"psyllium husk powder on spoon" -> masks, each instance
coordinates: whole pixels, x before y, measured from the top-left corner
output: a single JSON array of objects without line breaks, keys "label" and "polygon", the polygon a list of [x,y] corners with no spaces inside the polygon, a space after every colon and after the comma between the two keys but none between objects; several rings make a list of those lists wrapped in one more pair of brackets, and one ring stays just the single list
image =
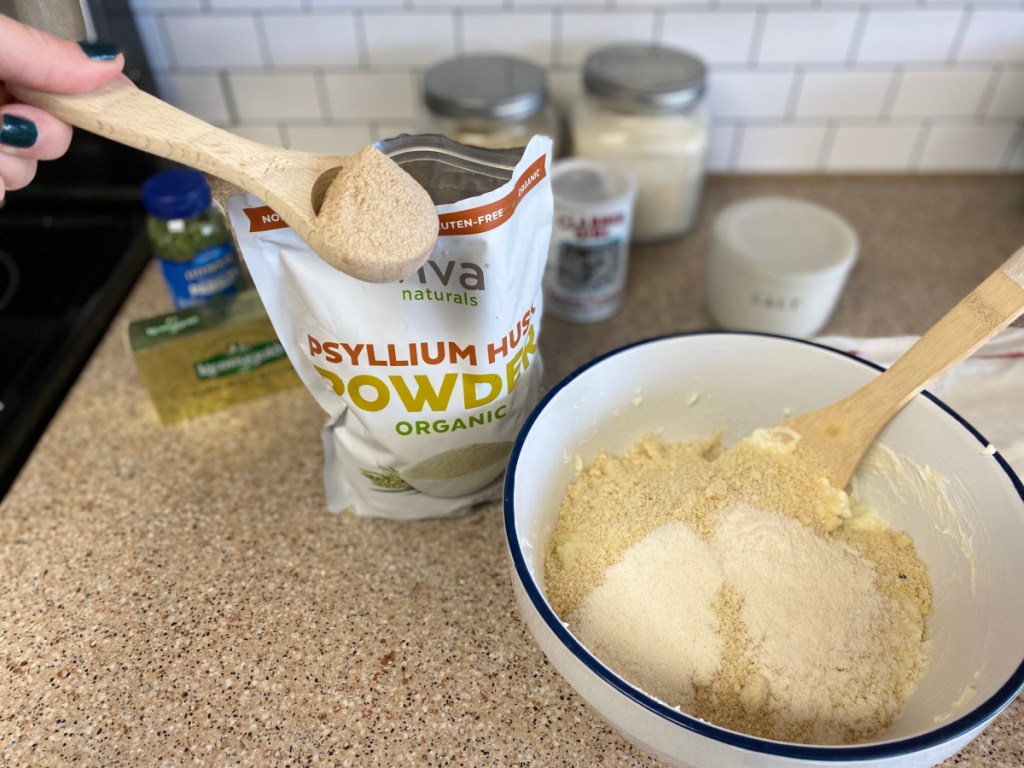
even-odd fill
[{"label": "psyllium husk powder on spoon", "polygon": [[[320,443],[312,442],[309,450],[323,450],[325,495],[328,509],[398,519],[465,515],[478,503],[500,499],[501,480],[513,440],[537,399],[541,370],[538,341],[542,307],[541,282],[551,235],[550,139],[540,136],[515,150],[487,150],[464,146],[439,136],[401,136],[365,150],[347,170],[354,176],[336,178],[318,217],[339,236],[362,242],[366,257],[386,260],[410,238],[436,239],[428,260],[412,274],[386,282],[360,281],[326,263],[253,195],[231,195],[226,204],[240,250],[267,311],[297,373],[327,416]],[[431,228],[402,217],[368,215],[381,191],[410,184],[428,196],[436,214]]]},{"label": "psyllium husk powder on spoon", "polygon": [[339,244],[346,257],[345,263],[337,262],[325,254],[320,255],[339,270],[355,265],[355,273],[372,282],[388,282],[408,277],[420,264],[411,265],[410,255],[428,254],[438,235],[438,217],[428,192],[396,163],[373,146],[367,146],[352,155],[328,187],[317,218],[317,225],[326,241]]}]

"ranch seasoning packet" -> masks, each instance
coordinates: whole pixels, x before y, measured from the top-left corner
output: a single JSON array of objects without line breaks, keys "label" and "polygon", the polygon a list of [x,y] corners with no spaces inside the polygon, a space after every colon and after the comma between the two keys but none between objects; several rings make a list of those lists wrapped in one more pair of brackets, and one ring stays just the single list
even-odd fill
[{"label": "ranch seasoning packet", "polygon": [[[276,331],[302,381],[328,415],[321,435],[325,452],[324,478],[328,508],[337,512],[353,507],[358,514],[403,519],[463,515],[478,503],[500,499],[501,480],[514,439],[537,399],[542,367],[538,347],[541,312],[541,282],[550,241],[553,209],[550,185],[551,139],[537,135],[524,149],[488,150],[464,146],[441,136],[402,136],[376,144],[430,193],[439,214],[439,237],[428,261],[412,276],[391,284],[367,283],[343,274],[325,263],[261,201],[249,194],[231,195],[226,205],[239,247]],[[380,221],[380,227],[402,227],[402,221]]]}]

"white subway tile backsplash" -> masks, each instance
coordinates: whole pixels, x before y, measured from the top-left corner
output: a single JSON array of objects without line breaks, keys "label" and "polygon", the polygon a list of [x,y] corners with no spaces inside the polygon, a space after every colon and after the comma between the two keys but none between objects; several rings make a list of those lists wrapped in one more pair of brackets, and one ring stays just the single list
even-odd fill
[{"label": "white subway tile backsplash", "polygon": [[416,119],[420,95],[414,76],[408,73],[375,73],[368,72],[348,74],[326,73],[323,78],[332,120]]},{"label": "white subway tile backsplash", "polygon": [[203,6],[203,0],[130,0],[130,5],[134,11],[171,10],[187,9],[196,10],[200,10]]},{"label": "white subway tile backsplash", "polygon": [[354,9],[380,10],[382,8],[399,8],[407,6],[406,0],[372,0],[372,2],[367,2],[367,0],[306,0],[306,4],[313,9],[345,8]]},{"label": "white subway tile backsplash", "polygon": [[752,50],[757,14],[751,11],[678,12],[667,10],[664,15],[661,43],[684,49],[696,54],[710,64],[740,64],[748,62]]},{"label": "white subway tile backsplash", "polygon": [[216,124],[225,124],[231,122],[232,116],[228,108],[224,85],[219,75],[213,74],[156,73],[155,79],[161,97],[189,113],[208,122]]},{"label": "white subway tile backsplash", "polygon": [[[698,7],[702,7],[707,8],[714,0],[669,0],[666,2],[655,2],[651,0],[610,0],[604,4],[610,6],[628,8],[650,8],[655,7],[669,9],[674,9]],[[723,4],[730,0],[717,0]],[[749,0],[742,0],[749,5]]]},{"label": "white subway tile backsplash", "polygon": [[951,55],[956,34],[963,16],[962,10],[892,10],[872,8],[864,28],[863,36],[855,54],[858,62],[909,63],[933,62],[944,63]]},{"label": "white subway tile backsplash", "polygon": [[607,8],[609,4],[600,0],[557,0],[557,3],[550,0],[510,0],[505,4],[515,8],[521,8],[536,9],[540,7],[550,8],[555,7],[588,8]]},{"label": "white subway tile backsplash", "polygon": [[759,63],[838,63],[848,59],[859,14],[854,11],[826,11],[816,10],[805,12],[782,12],[770,14],[766,18],[757,58]]},{"label": "white subway tile backsplash", "polygon": [[840,125],[836,127],[825,166],[827,171],[840,172],[894,172],[905,171],[911,162],[921,130],[920,125]]},{"label": "white subway tile backsplash", "polygon": [[893,70],[865,71],[841,70],[810,71],[805,73],[800,84],[796,112],[798,117],[878,117],[882,114],[886,98],[893,80]]},{"label": "white subway tile backsplash", "polygon": [[713,122],[710,127],[707,166],[708,171],[716,173],[724,173],[733,170],[732,164],[733,160],[733,150],[738,129],[735,123],[721,123]]},{"label": "white subway tile backsplash", "polygon": [[302,119],[321,120],[323,116],[316,80],[312,72],[291,74],[269,73],[232,73],[228,78],[235,105],[241,122],[281,119]]},{"label": "white subway tile backsplash", "polygon": [[760,72],[752,70],[740,72],[712,72],[709,77],[708,100],[712,114],[720,118],[759,118],[770,117],[781,118],[785,115],[795,75],[791,72]]},{"label": "white subway tile backsplash", "polygon": [[455,19],[451,13],[420,14],[407,13],[364,14],[363,18],[368,54],[368,61],[371,66],[399,65],[426,66],[455,55]]},{"label": "white subway tile backsplash", "polygon": [[505,53],[530,59],[547,68],[553,99],[566,118],[582,91],[580,65],[590,49],[619,42],[652,42],[690,50],[709,64],[708,100],[712,115],[709,168],[717,172],[935,172],[1024,170],[1024,2],[1018,0],[534,0],[131,0],[141,36],[164,98],[212,122],[262,142],[329,151],[421,129],[421,70],[438,60],[466,53]]},{"label": "white subway tile backsplash", "polygon": [[1001,168],[1011,148],[1011,142],[1016,136],[1016,127],[1009,125],[947,125],[935,124],[928,133],[919,165],[921,171],[994,171]]},{"label": "white subway tile backsplash", "polygon": [[893,116],[937,117],[966,117],[976,115],[992,77],[990,71],[907,71],[902,73],[892,109]]},{"label": "white subway tile backsplash", "polygon": [[[408,0],[407,4],[414,8],[459,8],[463,7],[486,8],[502,8],[505,4],[504,0],[459,0],[459,2],[453,2],[450,0]],[[398,5],[402,4],[401,0],[398,0]]]},{"label": "white subway tile backsplash", "polygon": [[495,53],[519,56],[545,66],[553,64],[555,14],[538,12],[522,13],[494,13],[476,12],[468,8],[462,15],[462,47],[464,53]]},{"label": "white subway tile backsplash", "polygon": [[738,158],[738,167],[751,172],[788,172],[797,171],[810,172],[817,171],[826,130],[822,125],[784,125],[776,126],[749,124],[743,127]]},{"label": "white subway tile backsplash", "polygon": [[184,16],[165,16],[164,23],[168,36],[171,65],[181,68],[192,68],[197,67],[218,69],[236,67],[262,67],[264,63],[258,40],[255,18],[237,15],[217,16],[203,14]]},{"label": "white subway tile backsplash", "polygon": [[372,133],[366,125],[345,126],[333,125],[288,125],[285,129],[288,148],[303,151],[331,154],[350,154],[373,141]]},{"label": "white subway tile backsplash", "polygon": [[988,108],[988,116],[992,117],[1021,119],[1024,114],[1024,69],[1003,71],[1000,76]]},{"label": "white subway tile backsplash", "polygon": [[353,66],[359,64],[359,53],[355,25],[355,17],[350,13],[336,13],[290,14],[268,13],[261,16],[271,67],[316,66]]},{"label": "white subway tile backsplash", "polygon": [[168,70],[173,64],[167,46],[167,38],[164,30],[162,17],[150,14],[136,14],[136,24],[140,39],[146,51],[148,62],[154,71]]},{"label": "white subway tile backsplash", "polygon": [[243,138],[270,146],[284,147],[285,143],[282,134],[281,128],[276,125],[263,125],[240,124],[227,127],[227,130]]},{"label": "white subway tile backsplash", "polygon": [[557,47],[557,63],[561,65],[580,66],[590,51],[608,45],[627,43],[639,43],[648,44],[653,40],[655,17],[653,11],[643,13],[607,12],[595,13],[573,12],[567,10],[561,15],[560,41]]},{"label": "white subway tile backsplash", "polygon": [[958,61],[965,62],[1024,62],[1024,9],[1019,7],[1014,10],[994,10],[987,8],[975,8],[971,14],[968,26],[959,50]]},{"label": "white subway tile backsplash", "polygon": [[421,123],[414,121],[397,121],[387,120],[377,122],[371,126],[372,140],[377,141],[384,139],[391,138],[403,134],[411,134],[422,133],[424,129]]},{"label": "white subway tile backsplash", "polygon": [[300,9],[303,5],[303,0],[206,0],[209,7],[215,10],[228,9],[244,10],[245,9]]}]

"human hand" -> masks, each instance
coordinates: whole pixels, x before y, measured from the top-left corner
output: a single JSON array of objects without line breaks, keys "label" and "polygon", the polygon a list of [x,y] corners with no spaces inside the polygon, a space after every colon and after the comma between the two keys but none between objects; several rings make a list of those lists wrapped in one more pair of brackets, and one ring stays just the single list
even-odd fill
[{"label": "human hand", "polygon": [[56,159],[68,150],[72,133],[71,127],[43,110],[16,101],[6,88],[8,83],[47,92],[64,93],[79,93],[96,89],[119,76],[124,65],[124,58],[113,47],[99,44],[80,44],[52,36],[0,14],[0,154],[0,202],[7,192],[26,187],[34,177],[38,161]]}]

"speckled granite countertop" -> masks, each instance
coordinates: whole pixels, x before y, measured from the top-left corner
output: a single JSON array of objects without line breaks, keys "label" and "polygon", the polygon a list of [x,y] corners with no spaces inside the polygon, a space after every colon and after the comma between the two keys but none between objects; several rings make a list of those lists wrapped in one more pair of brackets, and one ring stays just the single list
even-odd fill
[{"label": "speckled granite countertop", "polygon": [[[0,765],[261,765],[426,766],[658,766],[604,725],[546,662],[519,619],[511,592],[499,508],[495,505],[458,520],[397,523],[325,512],[321,482],[320,411],[304,389],[296,389],[170,428],[160,428],[123,341],[125,323],[170,308],[158,272],[149,269],[0,508]],[[717,178],[709,182],[701,224],[688,239],[635,250],[627,305],[614,320],[582,327],[545,320],[541,337],[548,385],[603,351],[642,337],[709,327],[703,301],[704,262],[711,218],[726,202],[754,193],[789,193],[830,205],[848,218],[862,237],[862,255],[827,333],[885,335],[922,332],[1024,242],[1024,178],[769,179]],[[945,765],[1018,768],[1024,763],[1024,703],[1018,698],[979,738]]]}]

